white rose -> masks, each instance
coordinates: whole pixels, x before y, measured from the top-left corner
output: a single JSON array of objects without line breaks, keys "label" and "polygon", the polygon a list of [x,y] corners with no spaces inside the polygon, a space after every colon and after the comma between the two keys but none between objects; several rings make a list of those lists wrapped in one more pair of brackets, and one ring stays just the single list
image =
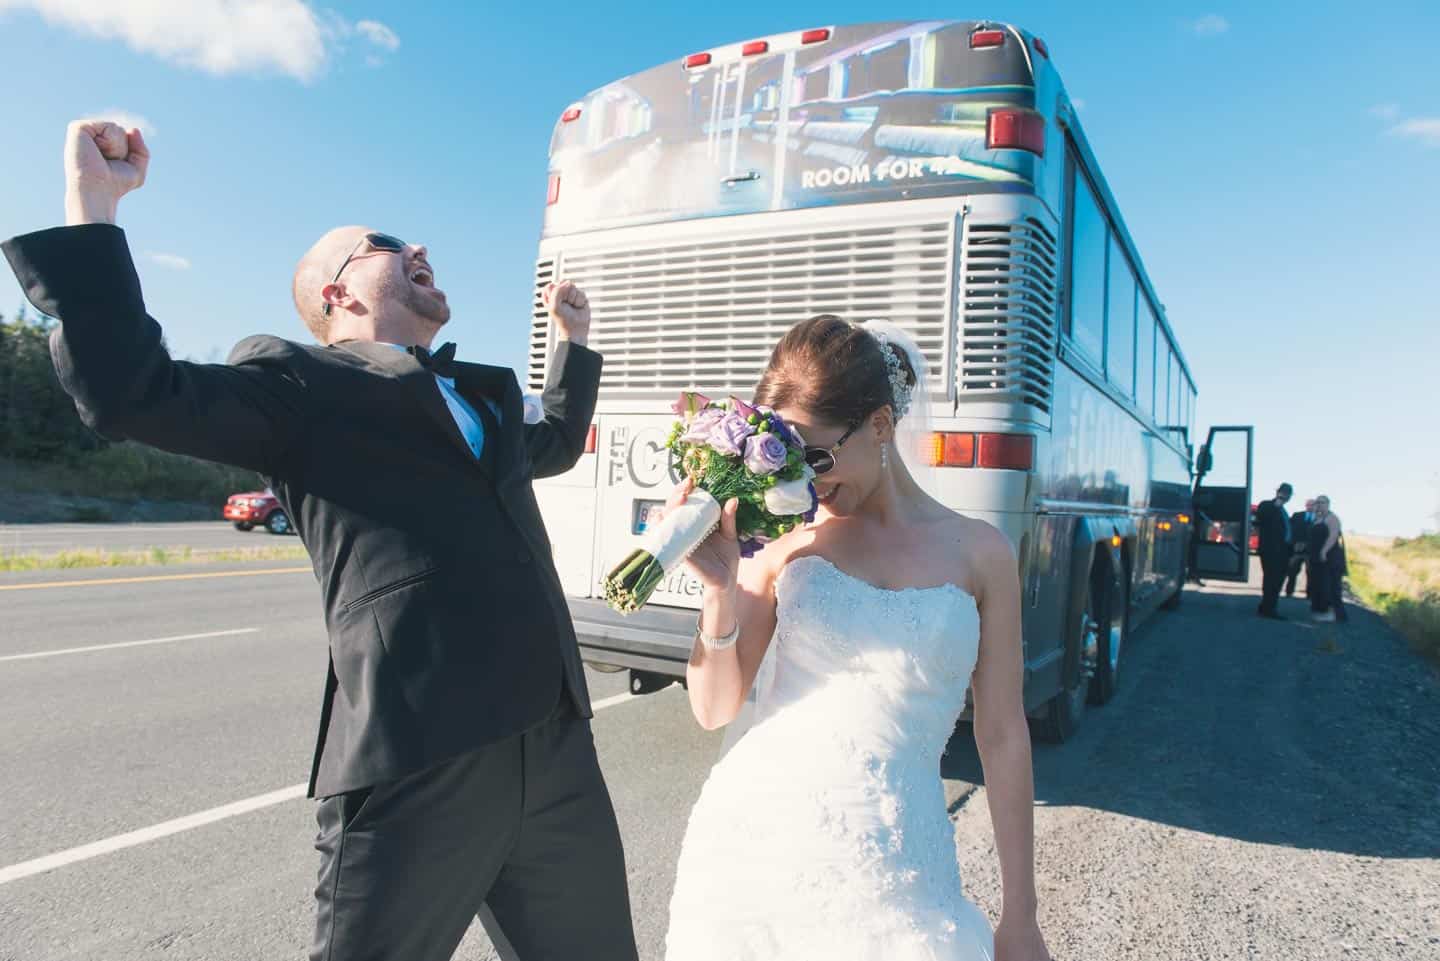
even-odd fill
[{"label": "white rose", "polygon": [[780,482],[765,491],[764,497],[767,510],[774,515],[792,515],[807,513],[812,507],[811,482],[814,474],[807,464],[804,475],[798,479]]}]

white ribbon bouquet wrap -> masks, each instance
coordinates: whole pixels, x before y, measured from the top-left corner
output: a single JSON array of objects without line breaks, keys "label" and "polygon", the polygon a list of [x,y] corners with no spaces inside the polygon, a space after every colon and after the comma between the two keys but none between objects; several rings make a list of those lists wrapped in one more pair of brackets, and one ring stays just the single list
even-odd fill
[{"label": "white ribbon bouquet wrap", "polygon": [[733,497],[739,500],[736,521],[742,556],[750,556],[775,538],[813,519],[817,504],[813,484],[813,471],[805,464],[803,439],[770,408],[752,406],[735,398],[717,402],[689,391],[673,406],[678,418],[666,442],[672,465],[696,483],[684,504],[667,512],[660,525],[605,576],[603,586],[607,602],[620,613],[632,613],[644,606],[658,586],[714,531],[720,522],[723,504]]}]

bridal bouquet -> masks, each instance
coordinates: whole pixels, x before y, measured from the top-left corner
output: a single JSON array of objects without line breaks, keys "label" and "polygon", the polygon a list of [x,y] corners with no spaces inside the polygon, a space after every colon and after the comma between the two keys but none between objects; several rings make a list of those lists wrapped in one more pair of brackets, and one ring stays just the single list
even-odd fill
[{"label": "bridal bouquet", "polygon": [[736,525],[742,556],[751,556],[771,540],[813,519],[817,505],[813,483],[814,471],[805,463],[803,439],[770,408],[752,406],[736,398],[716,402],[698,393],[685,392],[672,408],[680,419],[674,424],[666,443],[672,468],[694,480],[695,488],[681,506],[668,512],[644,546],[629,553],[602,581],[609,606],[622,613],[633,613],[647,602],[658,585],[719,525],[724,502],[737,497]]}]

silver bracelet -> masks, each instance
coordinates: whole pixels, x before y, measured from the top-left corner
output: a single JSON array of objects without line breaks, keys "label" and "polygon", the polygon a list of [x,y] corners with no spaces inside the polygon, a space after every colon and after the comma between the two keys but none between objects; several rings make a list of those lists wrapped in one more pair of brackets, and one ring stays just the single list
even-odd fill
[{"label": "silver bracelet", "polygon": [[740,624],[737,616],[734,628],[728,633],[720,637],[713,637],[705,633],[697,621],[696,637],[707,651],[721,651],[733,647],[738,640],[740,632]]}]

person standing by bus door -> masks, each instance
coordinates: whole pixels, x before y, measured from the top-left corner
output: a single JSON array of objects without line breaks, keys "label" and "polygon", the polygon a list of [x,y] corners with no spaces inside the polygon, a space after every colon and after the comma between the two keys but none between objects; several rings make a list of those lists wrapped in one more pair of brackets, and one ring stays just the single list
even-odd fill
[{"label": "person standing by bus door", "polygon": [[1312,610],[1315,621],[1345,623],[1349,619],[1343,603],[1343,579],[1348,571],[1340,519],[1330,511],[1329,496],[1321,495],[1315,499],[1315,521],[1310,537],[1311,555],[1308,576],[1313,579]]},{"label": "person standing by bus door", "polygon": [[1255,521],[1259,539],[1258,549],[1263,571],[1262,598],[1257,612],[1259,616],[1275,619],[1284,619],[1277,609],[1279,592],[1286,576],[1292,551],[1292,542],[1289,517],[1284,506],[1294,491],[1289,483],[1281,483],[1273,499],[1262,503],[1257,507]]},{"label": "person standing by bus door", "polygon": [[[1309,531],[1314,522],[1314,499],[1306,499],[1305,510],[1290,517],[1291,525],[1291,537],[1293,549],[1289,562],[1288,572],[1284,592],[1287,597],[1294,597],[1300,571],[1307,563]],[[1313,590],[1312,583],[1307,573],[1307,598]]]}]

